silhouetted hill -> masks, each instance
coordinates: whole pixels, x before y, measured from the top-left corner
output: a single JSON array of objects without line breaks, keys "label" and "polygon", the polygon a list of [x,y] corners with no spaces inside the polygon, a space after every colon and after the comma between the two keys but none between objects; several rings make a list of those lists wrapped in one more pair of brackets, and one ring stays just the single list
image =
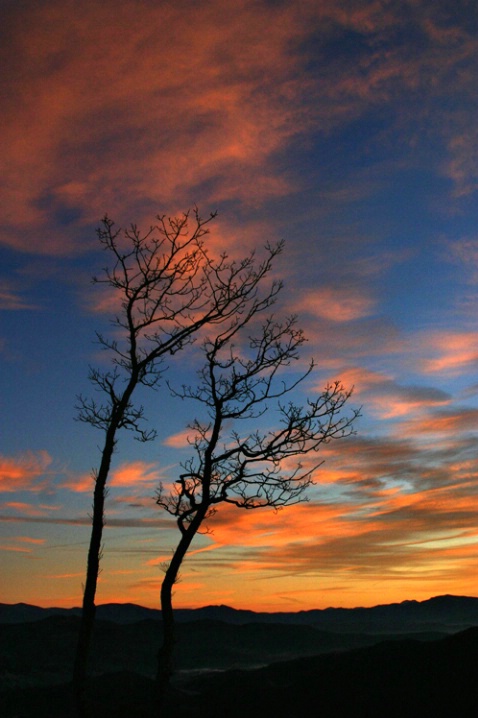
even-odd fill
[{"label": "silhouetted hill", "polygon": [[[268,613],[234,609],[227,606],[208,606],[197,609],[176,609],[175,614],[177,622],[186,622],[204,620],[215,620],[230,624],[241,625],[252,623],[265,623],[303,625],[312,625],[323,630],[351,632],[405,632],[434,630],[455,632],[478,624],[478,598],[447,595],[421,601],[410,601],[367,608],[330,608],[305,611]],[[41,608],[22,603],[18,604],[0,604],[0,623],[18,623],[41,620],[52,615],[66,616],[79,615],[81,609]],[[126,624],[146,619],[160,620],[162,612],[133,604],[104,604],[97,607],[97,619]]]}]

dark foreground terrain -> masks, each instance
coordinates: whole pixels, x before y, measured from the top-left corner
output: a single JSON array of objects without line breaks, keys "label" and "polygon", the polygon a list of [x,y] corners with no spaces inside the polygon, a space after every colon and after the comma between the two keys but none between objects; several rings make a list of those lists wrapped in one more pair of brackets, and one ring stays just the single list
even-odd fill
[{"label": "dark foreground terrain", "polygon": [[[379,631],[371,632],[372,623],[366,622],[367,631],[344,632],[347,622],[341,622],[342,630],[326,631],[312,624],[300,625],[305,616],[298,614],[297,622],[249,622],[218,620],[211,611],[192,621],[190,616],[179,625],[178,671],[169,702],[167,715],[171,718],[301,718],[306,715],[327,718],[463,718],[476,715],[478,700],[478,626],[451,633],[450,627],[474,620],[470,613],[445,614],[441,601],[442,621],[428,613],[426,620],[415,622],[415,632],[405,620],[400,631],[395,617],[388,627],[382,616]],[[9,618],[0,627],[0,716],[4,718],[68,718],[72,715],[69,682],[78,618],[70,613],[52,614],[17,624]],[[88,691],[91,718],[151,718],[152,682],[160,625],[156,617],[125,622],[98,620]]]}]

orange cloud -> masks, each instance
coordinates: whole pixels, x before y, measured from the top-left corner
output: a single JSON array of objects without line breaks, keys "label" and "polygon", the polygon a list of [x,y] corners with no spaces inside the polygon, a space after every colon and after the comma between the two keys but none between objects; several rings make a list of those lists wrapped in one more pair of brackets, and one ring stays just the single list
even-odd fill
[{"label": "orange cloud", "polygon": [[58,488],[66,488],[72,491],[80,493],[84,492],[88,492],[92,491],[94,484],[94,479],[92,474],[81,474],[83,475],[74,476],[69,478],[65,481],[60,484]]},{"label": "orange cloud", "polygon": [[[474,518],[476,507],[452,488],[444,487],[411,495],[390,491],[373,510],[346,512],[338,505],[331,510],[323,511],[323,506],[315,504],[292,507],[280,513],[279,518],[268,522],[262,517],[241,517],[235,522],[232,515],[227,517],[230,521],[222,523],[219,517],[218,543],[224,539],[224,545],[234,546],[234,540],[242,546],[244,536],[253,536],[251,540],[246,539],[245,549],[233,550],[230,570],[249,571],[274,571],[281,575],[314,573],[316,577],[327,575],[331,570],[336,580],[352,571],[364,578],[402,579],[404,570],[421,578],[432,573],[443,578],[452,576],[457,568],[465,573],[469,566],[470,546],[478,545],[478,532]],[[216,530],[212,537],[216,541]]]},{"label": "orange cloud", "polygon": [[51,479],[51,475],[52,459],[46,450],[35,452],[27,452],[23,455],[18,457],[12,457],[0,456],[0,492],[13,492],[25,490],[33,490],[38,491],[47,486]]},{"label": "orange cloud", "polygon": [[110,486],[122,486],[155,485],[159,483],[160,475],[156,463],[149,463],[140,461],[128,462],[123,464],[112,472]]},{"label": "orange cloud", "polygon": [[[149,463],[141,461],[134,462],[125,462],[111,472],[111,476],[109,482],[109,486],[114,487],[135,487],[148,486],[158,484],[160,480],[160,475],[156,463]],[[60,485],[60,488],[66,488],[72,491],[81,493],[92,491],[94,479],[92,475],[85,474],[78,476],[69,478]]]},{"label": "orange cloud", "polygon": [[247,547],[282,546],[290,541],[292,536],[294,541],[301,541],[304,536],[321,536],[334,535],[339,532],[347,532],[347,522],[346,517],[354,512],[356,508],[342,504],[313,504],[306,503],[287,507],[280,511],[269,509],[253,511],[242,510],[224,504],[209,521],[208,526],[211,532],[210,537],[216,547],[238,546]]}]

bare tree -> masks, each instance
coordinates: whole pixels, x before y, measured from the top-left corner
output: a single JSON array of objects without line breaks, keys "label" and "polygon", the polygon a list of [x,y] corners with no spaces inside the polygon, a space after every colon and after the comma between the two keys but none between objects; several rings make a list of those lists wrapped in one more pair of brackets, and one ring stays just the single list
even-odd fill
[{"label": "bare tree", "polygon": [[198,383],[172,391],[179,397],[196,401],[202,406],[202,417],[189,425],[193,455],[182,467],[184,471],[168,491],[160,486],[157,498],[158,505],[176,518],[180,537],[164,576],[161,589],[161,604],[163,623],[163,642],[159,654],[156,686],[159,711],[167,691],[172,673],[175,636],[172,591],[181,565],[196,534],[204,528],[204,524],[215,512],[219,504],[230,504],[243,509],[277,508],[306,500],[306,490],[314,481],[315,471],[322,462],[315,458],[305,467],[300,458],[317,452],[322,444],[353,433],[353,422],[360,415],[357,409],[344,416],[342,411],[351,394],[337,381],[325,387],[320,395],[300,405],[288,400],[291,392],[309,376],[315,366],[313,360],[299,376],[286,369],[297,359],[305,338],[293,316],[282,322],[270,316],[260,325],[257,316],[275,300],[276,291],[273,287],[260,302],[256,297],[225,327],[220,328],[215,337],[203,343],[204,363],[198,374]]},{"label": "bare tree", "polygon": [[[258,284],[269,271],[273,260],[282,250],[282,244],[267,246],[265,260],[256,262],[253,252],[240,262],[230,261],[225,254],[215,258],[208,254],[205,242],[209,223],[216,215],[212,214],[204,221],[196,209],[177,218],[157,217],[157,223],[144,234],[134,225],[125,230],[118,229],[108,217],[104,218],[97,235],[112,263],[94,283],[105,285],[117,298],[117,310],[111,321],[114,331],[111,339],[98,332],[97,339],[102,348],[110,354],[112,367],[106,370],[90,369],[90,380],[101,397],[100,401],[79,396],[78,419],[100,430],[104,435],[99,466],[93,471],[94,485],[91,532],[79,635],[75,658],[73,680],[78,715],[85,715],[85,686],[89,649],[95,615],[95,601],[102,546],[106,486],[120,429],[133,431],[139,441],[149,441],[155,438],[155,431],[145,429],[143,407],[134,403],[134,395],[139,386],[157,388],[167,366],[165,360],[193,341],[200,329],[206,325],[233,321],[242,314],[247,303],[256,301]],[[272,301],[281,286],[275,282],[268,301]]]}]

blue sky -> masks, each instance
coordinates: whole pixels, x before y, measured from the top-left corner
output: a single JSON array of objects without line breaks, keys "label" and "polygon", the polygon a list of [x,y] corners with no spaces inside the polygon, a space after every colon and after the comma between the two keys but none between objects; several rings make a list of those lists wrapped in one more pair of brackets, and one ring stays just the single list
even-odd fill
[{"label": "blue sky", "polygon": [[[160,3],[136,0],[75,3],[23,1],[2,5],[2,220],[0,228],[0,401],[2,420],[0,435],[1,562],[6,579],[0,601],[78,606],[84,577],[91,496],[91,469],[97,464],[100,435],[74,420],[76,395],[89,392],[88,367],[106,361],[93,343],[95,329],[107,328],[108,316],[90,279],[106,262],[94,232],[106,212],[120,225],[150,226],[157,213],[178,214],[197,203],[203,215],[219,210],[208,240],[211,252],[226,251],[234,258],[284,237],[287,246],[274,271],[285,281],[280,309],[297,313],[309,339],[303,358],[315,357],[318,368],[300,396],[312,395],[334,377],[355,388],[351,406],[363,406],[355,438],[326,447],[309,503],[279,512],[220,511],[185,566],[176,601],[183,606],[217,603],[268,610],[363,605],[449,593],[475,594],[478,409],[476,291],[478,272],[477,12],[474,1],[378,0],[268,3],[256,0]],[[161,570],[178,536],[152,500],[158,480],[172,481],[187,453],[184,432],[191,410],[164,392],[143,399],[150,423],[159,430],[158,441],[145,447],[123,436],[113,466],[99,599],[158,605]],[[195,376],[194,354],[185,354],[170,369],[170,381]]]}]

